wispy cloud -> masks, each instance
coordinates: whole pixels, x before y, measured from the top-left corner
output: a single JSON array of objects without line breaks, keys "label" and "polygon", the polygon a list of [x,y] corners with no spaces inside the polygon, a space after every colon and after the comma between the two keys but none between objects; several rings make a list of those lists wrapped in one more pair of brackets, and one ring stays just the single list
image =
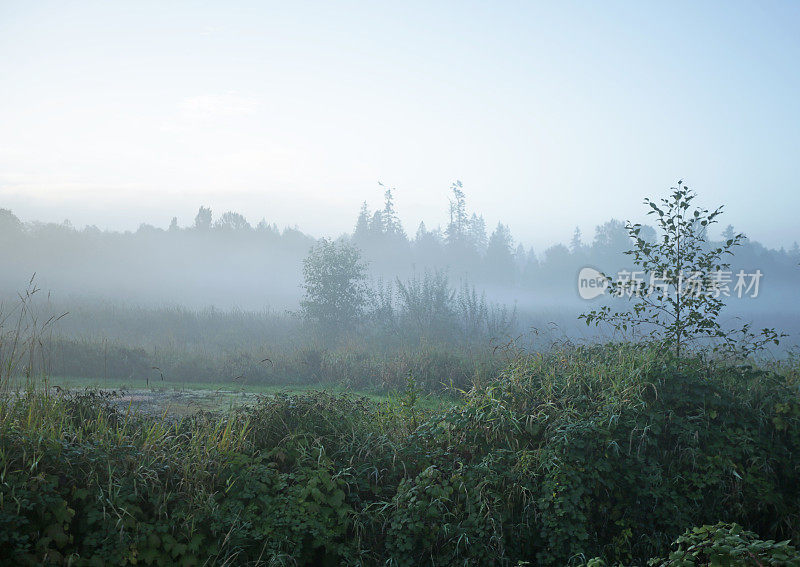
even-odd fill
[{"label": "wispy cloud", "polygon": [[179,110],[181,117],[189,119],[207,119],[248,116],[256,113],[260,106],[260,102],[257,98],[240,94],[234,91],[230,91],[220,94],[207,94],[189,97],[182,100],[179,104]]}]

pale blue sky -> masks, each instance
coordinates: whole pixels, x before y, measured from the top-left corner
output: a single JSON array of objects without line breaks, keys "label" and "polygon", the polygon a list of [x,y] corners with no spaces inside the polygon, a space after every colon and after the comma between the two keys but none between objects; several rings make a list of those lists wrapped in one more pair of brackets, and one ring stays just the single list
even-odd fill
[{"label": "pale blue sky", "polygon": [[172,215],[189,225],[199,204],[242,212],[250,219],[297,225],[317,236],[351,230],[361,200],[378,207],[382,197],[377,181],[397,187],[397,204],[410,233],[422,218],[429,224],[444,223],[450,181],[462,179],[471,208],[484,213],[490,226],[503,219],[519,240],[538,249],[568,239],[577,224],[589,238],[595,225],[612,217],[643,220],[642,197],[661,195],[682,176],[708,206],[727,203],[726,221],[773,247],[800,239],[796,218],[800,205],[800,3],[737,2],[433,3],[18,2],[0,1],[0,207],[11,207],[24,219],[63,220],[114,228],[135,228],[141,220],[165,227]]}]

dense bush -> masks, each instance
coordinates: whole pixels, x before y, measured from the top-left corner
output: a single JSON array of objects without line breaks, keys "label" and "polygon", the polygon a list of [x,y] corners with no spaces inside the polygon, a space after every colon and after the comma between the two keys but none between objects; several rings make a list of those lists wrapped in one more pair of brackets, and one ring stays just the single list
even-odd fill
[{"label": "dense bush", "polygon": [[675,543],[676,549],[666,558],[652,559],[648,564],[654,567],[693,567],[699,565],[736,565],[760,567],[768,566],[800,566],[800,553],[786,541],[780,542],[760,540],[756,534],[743,530],[740,525],[719,523],[712,526],[708,525],[694,528],[681,535]]},{"label": "dense bush", "polygon": [[[753,565],[797,565],[797,553],[790,544],[759,540],[732,523],[775,541],[800,542],[800,396],[796,373],[714,365],[699,360],[673,359],[623,346],[572,349],[519,358],[496,380],[472,389],[462,402],[440,411],[415,408],[412,387],[403,399],[381,404],[354,397],[318,393],[264,397],[256,406],[223,415],[200,414],[178,421],[121,411],[97,394],[58,396],[33,393],[5,397],[0,408],[0,558],[20,564],[60,564],[493,565],[646,564],[651,557],[654,565],[736,565],[757,558]],[[706,526],[683,534],[689,526]]]}]

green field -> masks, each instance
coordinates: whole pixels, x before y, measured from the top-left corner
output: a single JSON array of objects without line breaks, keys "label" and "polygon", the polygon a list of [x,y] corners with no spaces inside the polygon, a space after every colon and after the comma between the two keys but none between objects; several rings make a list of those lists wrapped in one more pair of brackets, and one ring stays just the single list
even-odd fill
[{"label": "green field", "polygon": [[[114,396],[110,399],[117,405],[146,411],[154,414],[185,415],[201,411],[220,412],[256,403],[260,397],[279,394],[286,395],[323,391],[333,394],[346,394],[364,398],[377,403],[389,403],[400,394],[362,390],[354,390],[329,384],[290,385],[284,386],[240,383],[186,382],[156,380],[142,384],[138,381],[115,379],[97,379],[57,376],[43,380],[38,383],[39,388],[59,389],[71,392],[90,390],[102,391]],[[417,406],[427,410],[439,409],[458,400],[455,396],[426,394],[419,392]]]}]

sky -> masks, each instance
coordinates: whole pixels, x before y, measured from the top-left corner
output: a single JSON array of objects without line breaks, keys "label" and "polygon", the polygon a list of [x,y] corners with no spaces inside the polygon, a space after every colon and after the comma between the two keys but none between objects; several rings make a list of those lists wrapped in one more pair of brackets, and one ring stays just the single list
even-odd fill
[{"label": "sky", "polygon": [[253,224],[263,218],[280,226],[297,226],[316,237],[352,231],[361,202],[381,206],[383,184],[394,188],[399,215],[412,235],[421,219],[430,227],[447,222],[448,186],[460,179],[471,210],[483,213],[490,228],[500,220],[509,225],[517,241],[537,249],[569,240],[577,225],[590,240],[595,226],[611,218],[646,221],[643,197],[663,197],[679,178],[698,191],[700,205],[726,205],[723,221],[772,247],[800,241],[800,3],[762,2],[436,2],[37,2],[1,0],[0,5],[0,208],[11,208],[20,218],[129,230],[143,222],[166,227],[173,216],[188,226],[200,205],[243,213]]}]

